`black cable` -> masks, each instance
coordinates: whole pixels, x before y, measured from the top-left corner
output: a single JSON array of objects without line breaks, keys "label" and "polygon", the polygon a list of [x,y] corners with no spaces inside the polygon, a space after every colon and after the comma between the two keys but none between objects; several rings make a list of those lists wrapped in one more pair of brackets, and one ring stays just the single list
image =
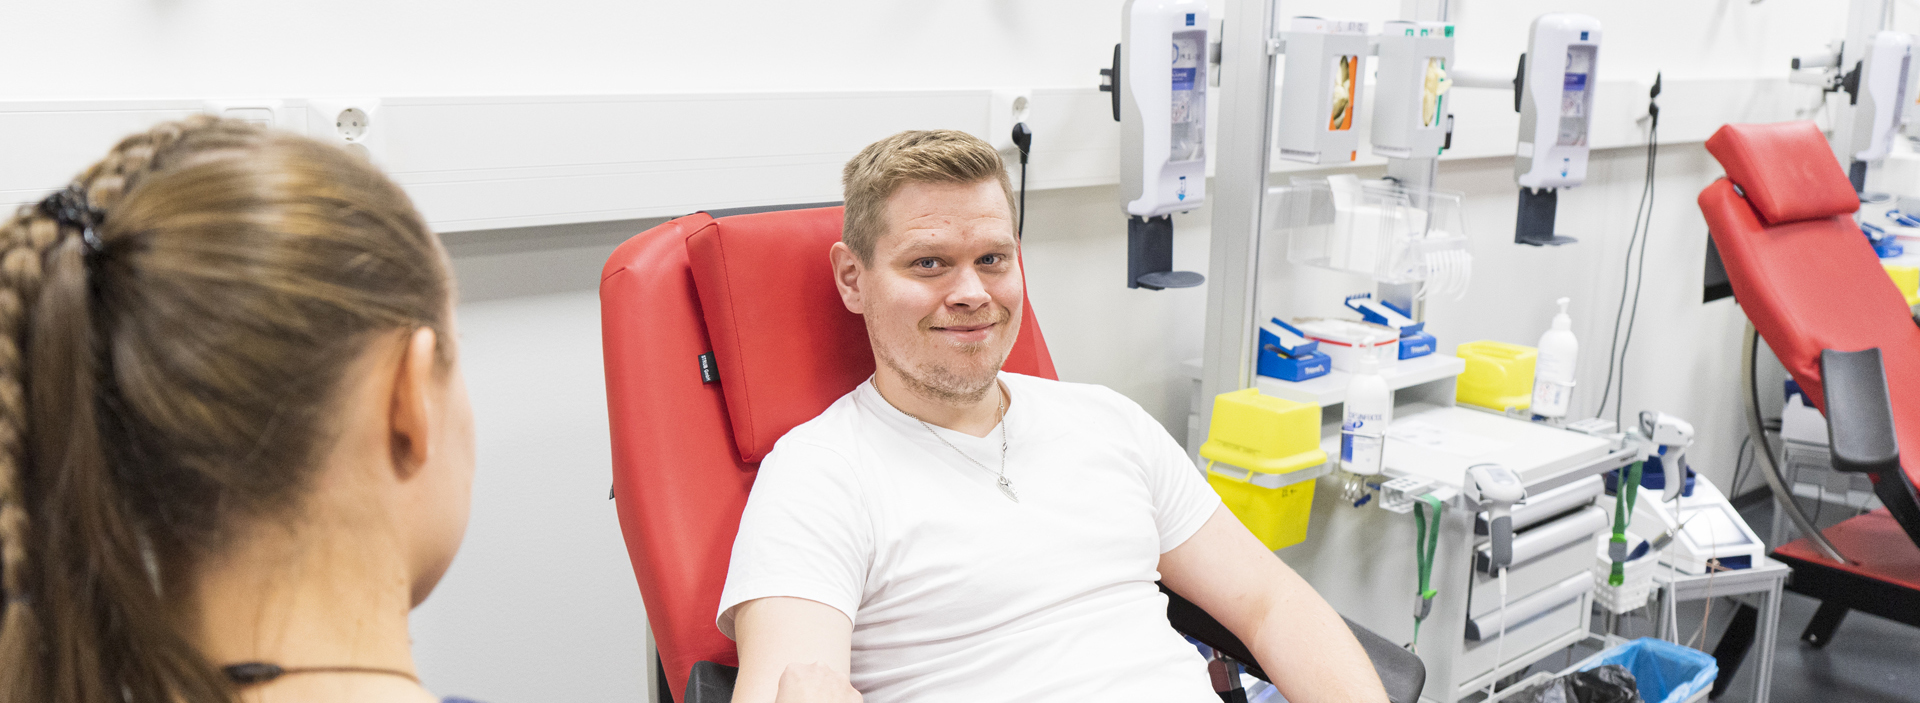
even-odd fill
[{"label": "black cable", "polygon": [[1657,123],[1650,131],[1647,176],[1648,188],[1645,231],[1641,237],[1640,252],[1635,267],[1639,273],[1635,278],[1633,301],[1630,307],[1625,336],[1622,342],[1619,358],[1619,390],[1615,398],[1616,427],[1619,423],[1623,405],[1631,341],[1637,320],[1638,304],[1644,281],[1644,259],[1650,242],[1651,216],[1654,201],[1652,185],[1657,154]]},{"label": "black cable", "polygon": [[1632,280],[1633,267],[1632,265],[1634,246],[1639,239],[1646,202],[1650,195],[1652,185],[1649,181],[1644,183],[1640,201],[1636,207],[1636,219],[1631,230],[1629,242],[1623,261],[1623,278],[1620,296],[1609,346],[1609,356],[1606,379],[1603,383],[1603,395],[1599,405],[1596,409],[1596,417],[1603,415],[1608,401],[1612,395],[1620,328],[1624,315],[1628,288]]},{"label": "black cable", "polygon": [[1023,239],[1024,231],[1024,218],[1026,213],[1025,198],[1027,190],[1027,167],[1033,134],[1031,128],[1024,122],[1019,122],[1014,125],[1011,132],[1011,139],[1019,153],[1021,169],[1021,180],[1018,206],[1019,210],[1016,234],[1016,239]]},{"label": "black cable", "polygon": [[1635,281],[1634,248],[1638,242],[1644,257],[1645,243],[1644,230],[1651,230],[1651,207],[1654,185],[1654,164],[1657,158],[1657,125],[1649,131],[1647,163],[1640,202],[1636,207],[1636,217],[1623,262],[1623,277],[1620,301],[1617,307],[1613,330],[1609,345],[1609,357],[1607,377],[1603,384],[1603,396],[1596,410],[1596,417],[1603,416],[1609,397],[1616,403],[1615,424],[1619,426],[1621,400],[1614,392],[1616,367],[1621,369],[1620,396],[1624,396],[1624,351],[1619,348],[1621,322],[1625,315],[1629,284]]},{"label": "black cable", "polygon": [[[1604,414],[1607,401],[1611,398],[1615,404],[1615,426],[1620,424],[1624,395],[1626,349],[1619,346],[1622,315],[1626,308],[1627,286],[1631,280],[1634,286],[1634,314],[1636,318],[1640,282],[1644,280],[1644,256],[1652,225],[1653,194],[1660,110],[1657,100],[1663,89],[1662,75],[1658,72],[1649,92],[1649,105],[1646,113],[1649,120],[1646,166],[1640,203],[1636,207],[1636,217],[1623,262],[1623,277],[1620,303],[1617,307],[1612,335],[1610,339],[1607,377],[1603,384],[1603,395],[1595,415],[1596,419]],[[1615,390],[1616,349],[1620,376],[1617,394]],[[1637,242],[1641,249],[1638,267],[1634,263],[1634,247]],[[1633,323],[1629,318],[1627,341],[1629,345]]]},{"label": "black cable", "polygon": [[1020,170],[1021,179],[1019,197],[1019,211],[1017,229],[1017,239],[1023,239],[1024,229],[1024,220],[1026,212],[1025,198],[1027,190],[1027,161],[1023,154]]}]

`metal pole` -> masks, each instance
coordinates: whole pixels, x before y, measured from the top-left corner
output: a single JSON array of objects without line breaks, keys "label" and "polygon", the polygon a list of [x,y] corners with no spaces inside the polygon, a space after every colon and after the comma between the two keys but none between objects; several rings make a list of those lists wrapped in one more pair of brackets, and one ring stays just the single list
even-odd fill
[{"label": "metal pole", "polygon": [[1759,408],[1755,361],[1758,341],[1757,331],[1749,321],[1744,338],[1742,356],[1743,399],[1746,406],[1750,434],[1764,460],[1761,472],[1776,500],[1776,509],[1787,515],[1799,531],[1826,556],[1836,562],[1844,564],[1848,562],[1797,506],[1781,472],[1765,433]]},{"label": "metal pole", "polygon": [[1276,77],[1273,25],[1278,0],[1230,0],[1222,41],[1220,113],[1216,129],[1218,158],[1214,181],[1207,310],[1202,379],[1201,425],[1209,426],[1212,408],[1211,397],[1248,387],[1252,382],[1260,224],[1271,150],[1273,89]]}]

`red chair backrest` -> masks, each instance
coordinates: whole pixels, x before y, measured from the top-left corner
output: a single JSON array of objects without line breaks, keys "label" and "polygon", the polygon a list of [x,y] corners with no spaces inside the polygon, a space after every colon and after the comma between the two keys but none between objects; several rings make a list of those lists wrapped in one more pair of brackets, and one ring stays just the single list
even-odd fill
[{"label": "red chair backrest", "polygon": [[[678,218],[635,236],[617,248],[603,270],[601,289],[603,347],[613,451],[613,482],[619,518],[673,698],[681,701],[691,666],[700,660],[737,666],[734,644],[713,625],[735,534],[760,459],[786,431],[816,415],[872,374],[874,363],[861,318],[845,310],[834,287],[827,251],[840,237],[841,207],[711,217],[704,213]],[[1057,377],[1029,303],[1005,369],[1050,378]],[[704,383],[702,355],[710,354],[719,380]]]},{"label": "red chair backrest", "polygon": [[1823,135],[1811,122],[1724,125],[1706,144],[1728,173],[1702,192],[1698,200],[1740,306],[1763,339],[1817,408],[1825,405],[1819,362],[1821,349],[1845,351],[1880,348],[1890,388],[1903,469],[1910,484],[1920,483],[1920,333],[1903,298],[1851,216],[1860,204]]}]

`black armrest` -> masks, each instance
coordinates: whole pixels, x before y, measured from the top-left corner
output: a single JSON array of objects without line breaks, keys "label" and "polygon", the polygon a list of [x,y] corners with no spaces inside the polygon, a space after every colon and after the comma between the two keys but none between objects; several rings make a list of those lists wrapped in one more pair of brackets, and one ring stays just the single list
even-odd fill
[{"label": "black armrest", "polygon": [[1878,348],[1852,352],[1823,350],[1820,359],[1826,416],[1830,438],[1833,468],[1840,471],[1874,474],[1899,469],[1899,455],[1888,387]]},{"label": "black armrest", "polygon": [[[1385,688],[1392,703],[1416,703],[1423,688],[1426,672],[1421,658],[1381,636],[1342,617],[1366,652]],[[1175,629],[1223,653],[1244,665],[1249,673],[1263,680],[1271,680],[1256,662],[1249,648],[1222,624],[1196,605],[1161,584],[1160,589],[1169,599],[1168,613],[1169,621]]]},{"label": "black armrest", "polygon": [[[692,667],[686,689],[683,703],[730,703],[739,670],[735,667],[728,666],[709,661],[699,661]],[[671,698],[663,691],[663,700]]]}]

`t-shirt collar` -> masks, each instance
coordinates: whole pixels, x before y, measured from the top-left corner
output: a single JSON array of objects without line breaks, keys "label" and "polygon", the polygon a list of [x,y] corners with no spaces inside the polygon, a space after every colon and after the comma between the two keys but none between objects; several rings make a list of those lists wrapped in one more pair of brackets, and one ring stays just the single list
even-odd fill
[{"label": "t-shirt collar", "polygon": [[[856,389],[855,401],[893,427],[908,435],[926,436],[926,428],[922,427],[920,421],[896,407],[878,392],[874,380],[871,376]],[[1018,419],[1024,415],[1025,404],[1019,402],[1020,394],[1014,382],[1010,381],[1006,372],[1002,371],[996,376],[1007,389],[1009,406],[1001,421],[1010,430],[1018,425]],[[997,425],[989,431],[986,437],[977,437],[928,423],[927,427],[952,442],[990,444],[997,450],[1000,440],[1001,426]]]}]

